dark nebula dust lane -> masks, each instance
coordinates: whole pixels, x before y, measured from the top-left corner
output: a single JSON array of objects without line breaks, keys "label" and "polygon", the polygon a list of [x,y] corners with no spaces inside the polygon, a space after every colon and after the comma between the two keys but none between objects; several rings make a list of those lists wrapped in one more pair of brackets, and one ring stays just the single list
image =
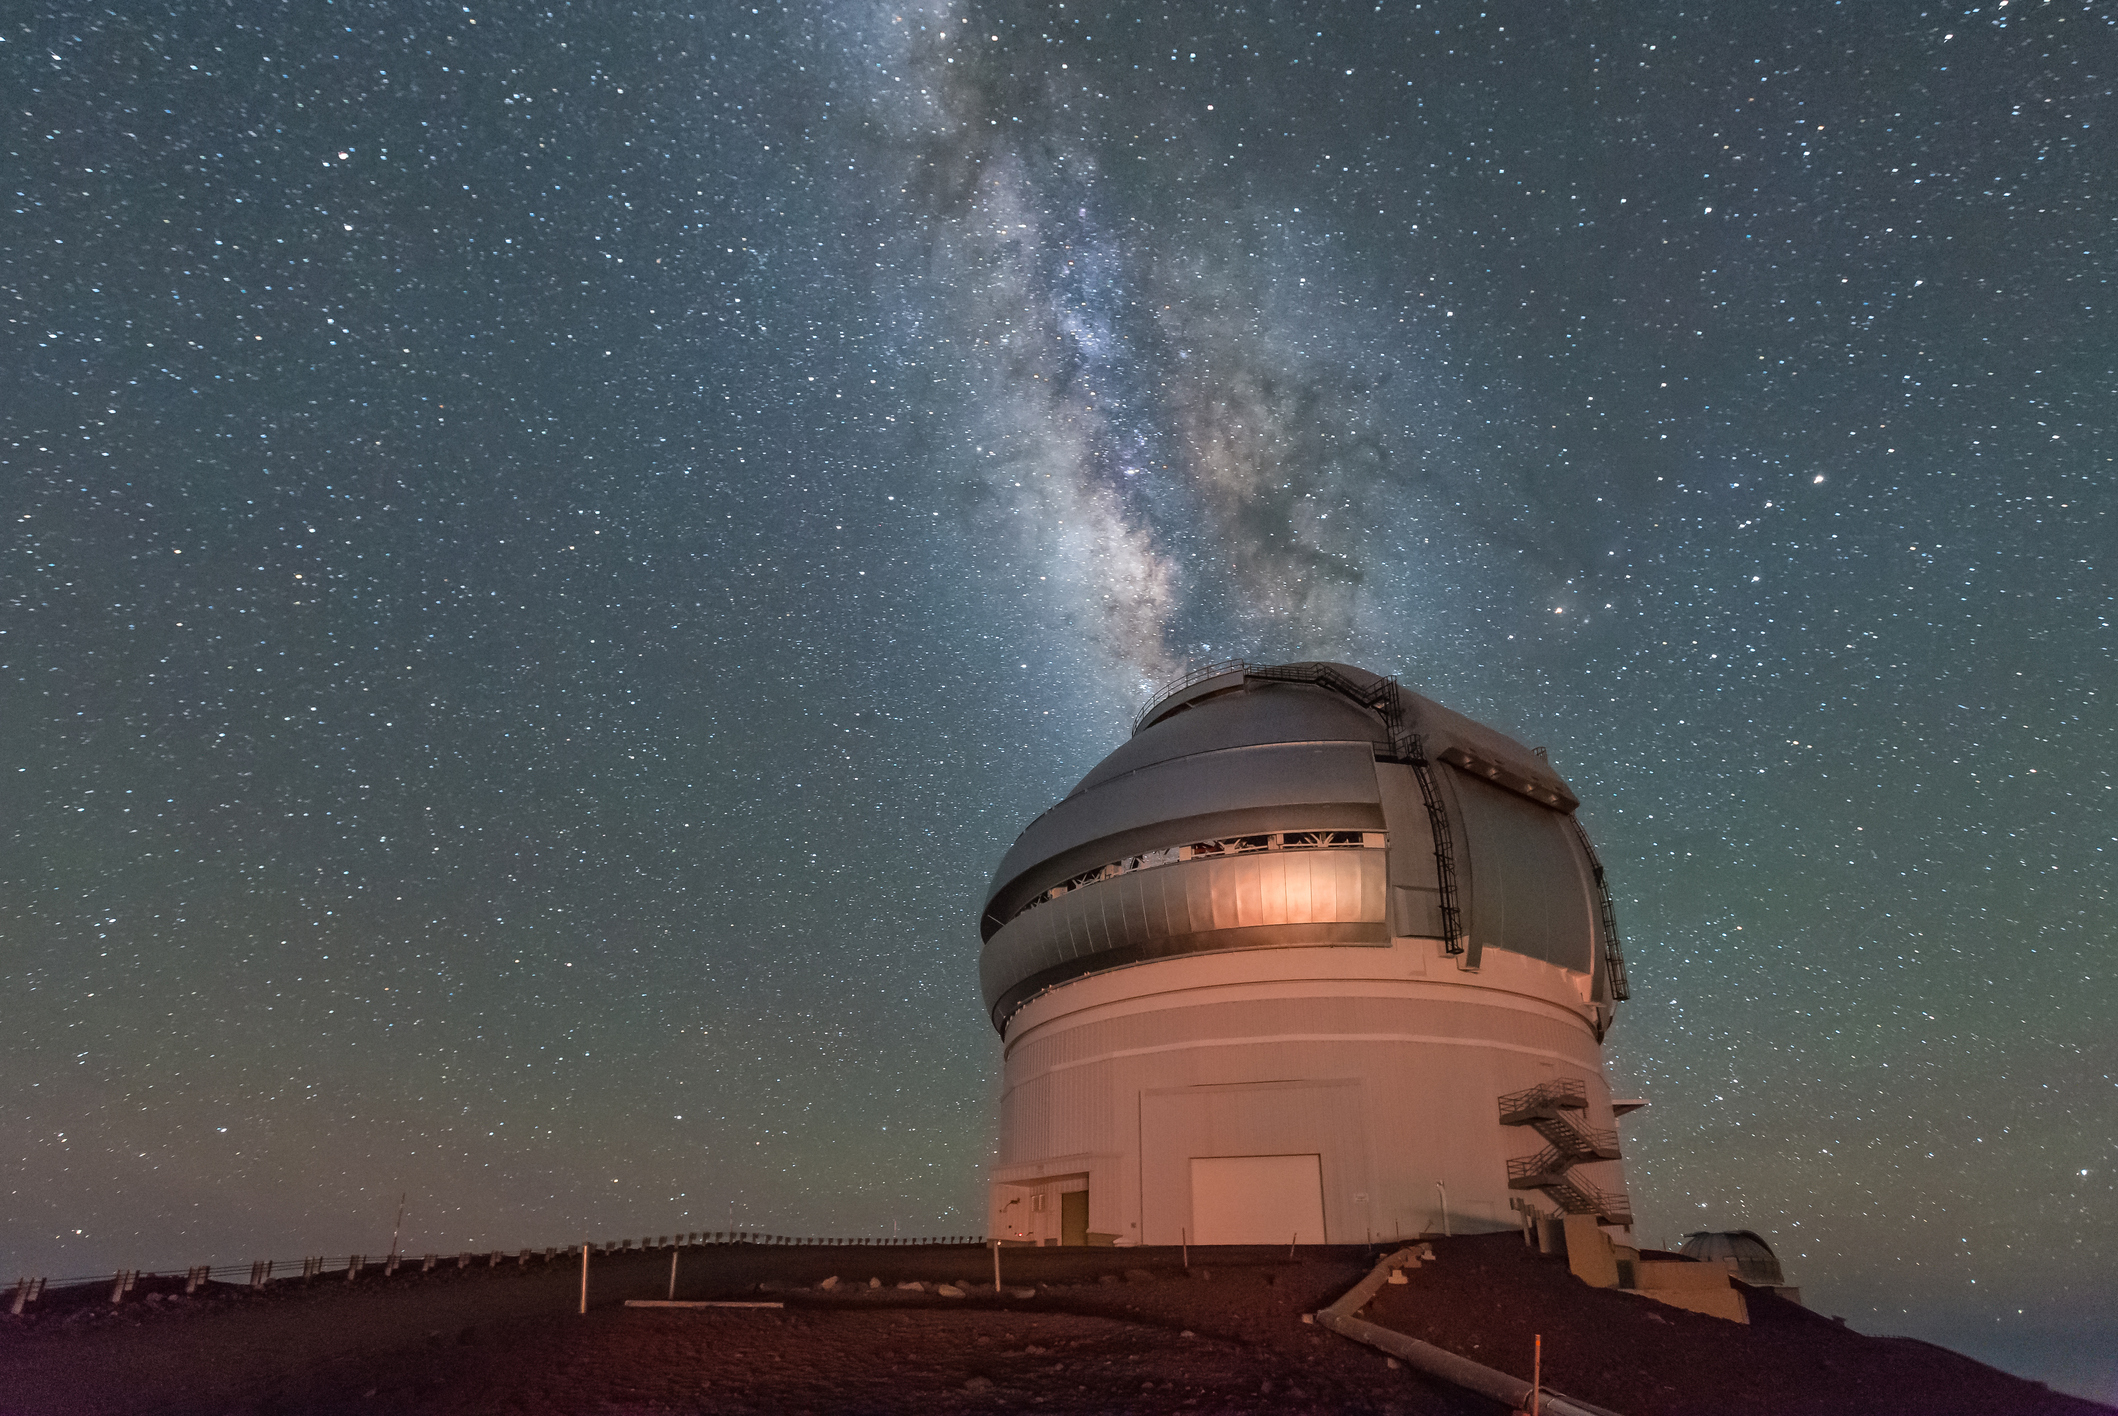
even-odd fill
[{"label": "dark nebula dust lane", "polygon": [[0,370],[0,927],[3,1264],[47,1274],[384,1248],[400,1194],[420,1252],[752,1224],[781,1233],[959,1233],[976,1210],[998,1070],[976,996],[976,900],[1007,841],[1119,740],[1148,685],[1202,660],[1347,658],[1551,749],[1609,863],[1636,982],[1611,1055],[1651,1107],[1626,1122],[1630,1185],[1648,1232],[1757,1228],[1821,1308],[2106,1396],[2117,1106],[2111,1048],[2113,457],[2111,4],[2010,2],[1713,15],[1667,5],[841,6],[572,11],[456,3],[107,13],[32,3],[0,31],[11,199],[0,256],[8,357]]}]

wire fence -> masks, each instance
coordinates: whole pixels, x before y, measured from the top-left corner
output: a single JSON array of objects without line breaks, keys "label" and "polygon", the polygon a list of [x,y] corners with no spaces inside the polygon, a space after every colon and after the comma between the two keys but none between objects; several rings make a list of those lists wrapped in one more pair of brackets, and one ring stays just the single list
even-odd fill
[{"label": "wire fence", "polygon": [[[255,1260],[246,1264],[198,1265],[181,1271],[187,1295],[212,1282],[261,1291],[276,1282],[329,1278],[351,1283],[370,1273],[386,1277],[403,1270],[429,1272],[439,1269],[497,1268],[509,1264],[521,1267],[568,1258],[586,1248],[592,1256],[616,1256],[712,1246],[862,1247],[894,1248],[986,1245],[984,1235],[903,1237],[799,1237],[750,1231],[690,1232],[531,1249],[390,1255],[381,1259],[353,1253],[343,1258],[316,1256],[293,1260]],[[63,1294],[109,1286],[111,1303],[121,1303],[141,1279],[177,1279],[178,1270],[120,1270],[114,1272],[58,1278],[21,1277],[4,1292],[9,1313],[19,1317],[51,1289]]]}]

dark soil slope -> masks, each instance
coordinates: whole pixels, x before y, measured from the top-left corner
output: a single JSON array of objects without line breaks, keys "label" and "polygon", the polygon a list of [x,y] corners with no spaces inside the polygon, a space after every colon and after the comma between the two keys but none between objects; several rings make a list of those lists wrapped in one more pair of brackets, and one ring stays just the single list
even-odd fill
[{"label": "dark soil slope", "polygon": [[[29,1322],[0,1320],[0,1411],[12,1416],[106,1413],[656,1413],[1251,1412],[1499,1414],[1500,1408],[1387,1366],[1383,1357],[1299,1321],[1357,1281],[1373,1261],[1368,1249],[1312,1249],[1288,1263],[1285,1250],[1193,1250],[1189,1276],[1175,1250],[1008,1251],[1005,1281],[1037,1288],[1029,1300],[993,1292],[989,1250],[929,1248],[861,1249],[708,1247],[679,1254],[678,1297],[781,1300],[784,1310],[626,1309],[624,1299],[667,1296],[668,1252],[594,1260],[589,1315],[576,1316],[579,1261],[363,1277],[180,1297],[181,1281],[147,1280],[113,1312],[106,1292],[54,1295]],[[960,1283],[964,1298],[897,1289],[896,1283]],[[813,1285],[834,1274],[850,1285],[826,1294]]]},{"label": "dark soil slope", "polygon": [[[782,1310],[627,1309],[623,1300],[667,1295],[668,1252],[596,1259],[587,1316],[577,1316],[579,1260],[278,1284],[260,1293],[217,1285],[187,1299],[178,1280],[147,1279],[114,1310],[106,1290],[52,1294],[23,1320],[0,1317],[0,1413],[11,1416],[165,1413],[698,1413],[1271,1412],[1503,1415],[1501,1408],[1387,1363],[1381,1355],[1300,1321],[1357,1282],[1374,1260],[1369,1249],[1194,1250],[1188,1274],[1176,1250],[1017,1250],[1006,1253],[1005,1285],[1035,1287],[1034,1298],[993,1291],[990,1253],[976,1249],[702,1247],[678,1255],[678,1297],[779,1300]],[[1376,1299],[1367,1316],[1504,1369],[1527,1373],[1530,1335],[1545,1334],[1548,1373],[1558,1387],[1630,1416],[1685,1412],[2016,1412],[2111,1415],[1921,1343],[1864,1337],[1787,1305],[1759,1302],[1760,1321],[1747,1329],[1590,1288],[1503,1236],[1434,1241],[1440,1257]],[[897,1288],[897,1283],[954,1281],[966,1297]]]},{"label": "dark soil slope", "polygon": [[1534,1336],[1542,1334],[1545,1380],[1559,1390],[1628,1416],[1768,1416],[1950,1416],[1998,1413],[2107,1416],[2110,1409],[2044,1388],[1917,1339],[1870,1337],[1762,1290],[1748,1290],[1749,1326],[1675,1309],[1636,1295],[1589,1288],[1572,1276],[1564,1260],[1538,1257],[1515,1236],[1499,1235],[1435,1242],[1441,1261],[1408,1272],[1406,1285],[1385,1287],[1365,1317],[1528,1380]]}]

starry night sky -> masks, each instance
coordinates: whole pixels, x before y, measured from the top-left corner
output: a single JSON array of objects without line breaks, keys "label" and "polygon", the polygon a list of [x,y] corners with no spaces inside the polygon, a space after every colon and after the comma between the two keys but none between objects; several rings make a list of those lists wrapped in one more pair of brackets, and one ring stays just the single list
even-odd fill
[{"label": "starry night sky", "polygon": [[1552,750],[1611,869],[1634,982],[1609,1048],[1615,1084],[1653,1101],[1626,1129],[1643,1235],[1759,1228],[1819,1309],[2109,1394],[2118,1063],[2112,1020],[2114,414],[2112,104],[2118,13],[2108,2],[1687,8],[1660,4],[566,8],[404,3],[188,4],[124,16],[31,3],[0,31],[10,205],[0,256],[7,357],[0,371],[0,984],[4,1277],[386,1248],[400,1193],[414,1253],[749,1225],[790,1234],[976,1233],[998,1058],[976,994],[976,906],[1012,836],[1123,737],[1147,686],[1200,659],[1345,658]]}]

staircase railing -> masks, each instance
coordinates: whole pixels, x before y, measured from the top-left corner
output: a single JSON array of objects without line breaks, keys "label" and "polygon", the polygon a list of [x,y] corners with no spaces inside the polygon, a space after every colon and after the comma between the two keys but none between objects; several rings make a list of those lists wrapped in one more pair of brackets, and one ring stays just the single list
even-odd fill
[{"label": "staircase railing", "polygon": [[1529,1124],[1538,1117],[1556,1114],[1557,1110],[1584,1110],[1587,1105],[1586,1085],[1582,1080],[1574,1078],[1555,1078],[1499,1098],[1500,1121],[1502,1125],[1515,1126]]}]

